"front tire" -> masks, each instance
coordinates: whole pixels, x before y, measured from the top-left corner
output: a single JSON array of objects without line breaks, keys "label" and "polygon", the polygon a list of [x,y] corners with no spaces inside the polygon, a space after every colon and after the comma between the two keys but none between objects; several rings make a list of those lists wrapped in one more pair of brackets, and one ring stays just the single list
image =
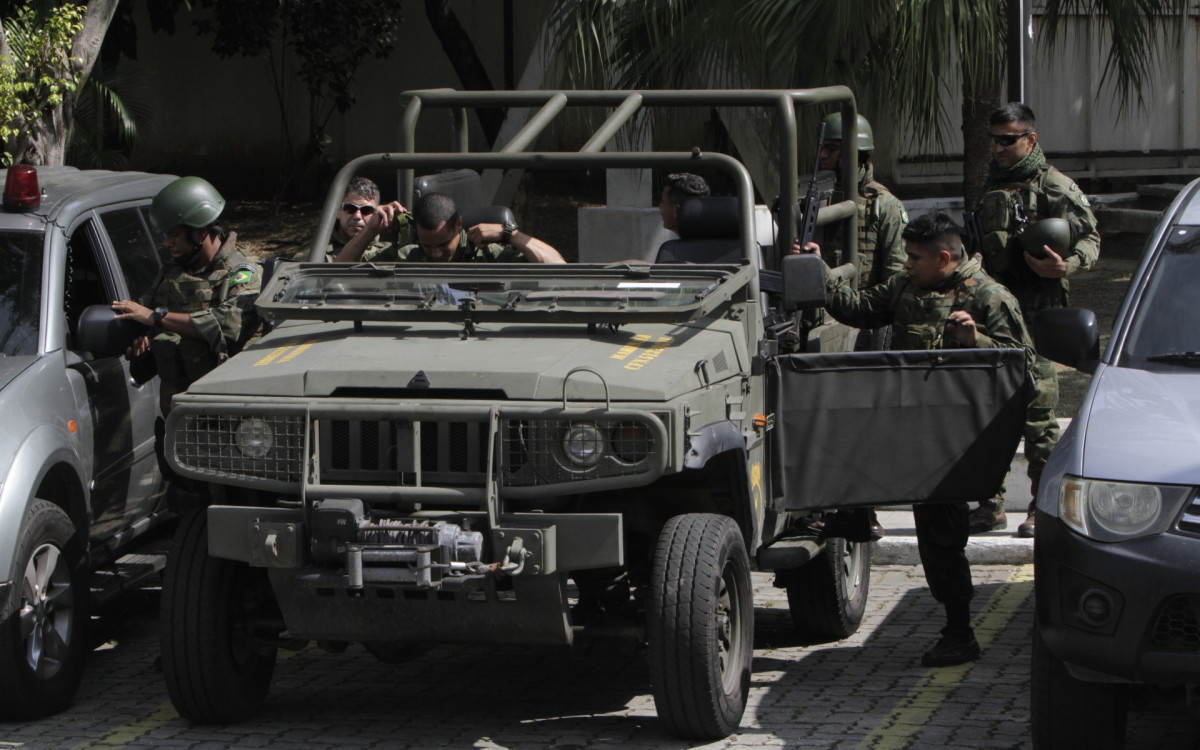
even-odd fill
[{"label": "front tire", "polygon": [[59,712],[71,702],[81,681],[85,651],[85,626],[88,620],[89,586],[82,541],[69,517],[59,506],[44,500],[34,500],[26,514],[17,546],[18,576],[8,601],[3,603],[3,619],[0,623],[0,716],[10,719],[34,719]]},{"label": "front tire", "polygon": [[869,593],[872,545],[864,542],[850,542],[842,538],[829,538],[822,553],[804,566],[789,572],[786,590],[793,623],[799,635],[814,642],[831,642],[845,639],[857,632],[863,618]]},{"label": "front tire", "polygon": [[647,635],[651,681],[658,715],[671,733],[684,738],[715,740],[728,736],[738,728],[746,706],[751,676],[753,624],[753,604],[749,560],[740,529],[729,517],[710,514],[687,514],[671,518],[660,533],[652,567],[647,616]]},{"label": "front tire", "polygon": [[164,678],[173,704],[181,715],[197,723],[231,723],[246,719],[257,713],[265,702],[275,665],[278,633],[267,629],[279,616],[265,571],[242,563],[208,556],[207,513],[203,510],[184,516],[176,532],[164,576],[160,637]]},{"label": "front tire", "polygon": [[1034,750],[1052,750],[1057,748],[1078,747],[1094,750],[1120,750],[1125,747],[1126,726],[1128,707],[1126,686],[1113,683],[1088,682],[1077,679],[1069,673],[1064,662],[1049,651],[1036,624],[1034,628],[1030,687],[1031,729]]}]

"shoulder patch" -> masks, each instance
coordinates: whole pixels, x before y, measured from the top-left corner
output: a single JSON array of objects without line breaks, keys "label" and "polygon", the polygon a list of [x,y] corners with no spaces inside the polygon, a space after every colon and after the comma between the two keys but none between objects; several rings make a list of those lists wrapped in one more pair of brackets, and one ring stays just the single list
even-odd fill
[{"label": "shoulder patch", "polygon": [[902,220],[905,224],[909,223],[910,219],[905,207],[901,204],[900,213]]},{"label": "shoulder patch", "polygon": [[236,285],[246,283],[250,281],[254,278],[254,274],[251,270],[245,269],[239,269],[234,272],[231,277],[230,282],[231,285]]}]

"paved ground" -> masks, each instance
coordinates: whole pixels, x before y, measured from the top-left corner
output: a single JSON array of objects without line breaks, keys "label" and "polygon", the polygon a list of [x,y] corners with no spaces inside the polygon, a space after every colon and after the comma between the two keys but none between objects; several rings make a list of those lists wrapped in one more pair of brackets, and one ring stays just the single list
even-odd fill
[{"label": "paved ground", "polygon": [[[355,645],[340,657],[311,647],[280,662],[268,704],[259,719],[232,727],[194,727],[175,715],[157,668],[157,592],[152,590],[128,597],[98,622],[102,644],[90,659],[84,686],[74,706],[62,715],[38,722],[0,724],[0,748],[448,748],[551,748],[558,750],[690,747],[664,734],[656,719],[641,654],[609,645],[583,652],[483,647],[435,647],[416,660],[395,667],[382,664]],[[1032,595],[1030,566],[978,566],[977,631],[986,651],[982,660],[967,668],[926,671],[918,663],[940,623],[940,612],[928,596],[919,567],[894,565],[874,569],[867,616],[859,634],[841,643],[809,646],[792,635],[785,597],[764,574],[756,574],[757,631],[754,682],[742,731],[712,748],[789,747],[846,750],[896,748],[1029,748],[1027,691]],[[1134,721],[1132,750],[1181,750],[1198,746],[1200,718],[1145,712]]]}]

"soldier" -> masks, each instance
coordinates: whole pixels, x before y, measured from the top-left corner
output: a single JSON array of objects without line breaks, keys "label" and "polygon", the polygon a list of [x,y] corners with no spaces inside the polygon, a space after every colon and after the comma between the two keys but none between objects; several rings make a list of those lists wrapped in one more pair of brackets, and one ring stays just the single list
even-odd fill
[{"label": "soldier", "polygon": [[[1034,112],[1024,103],[1011,102],[991,114],[988,127],[994,144],[987,183],[977,208],[984,268],[1015,295],[1028,326],[1042,309],[1067,306],[1068,275],[1093,266],[1098,258],[1100,241],[1096,221],[1087,198],[1075,182],[1047,163],[1039,144]],[[1038,384],[1038,397],[1029,407],[1025,432],[1025,451],[1033,495],[1026,520],[1018,527],[1018,537],[1034,537],[1036,493],[1042,470],[1061,432],[1054,414],[1058,398],[1057,374],[1053,362],[1037,355],[1032,369]],[[1003,492],[972,512],[972,533],[1004,526]],[[1045,219],[1064,219],[1061,244],[1056,251],[1047,240],[1056,233],[1053,222],[1038,223]]]},{"label": "soldier", "polygon": [[[906,245],[905,272],[867,289],[857,290],[827,274],[827,310],[841,322],[858,327],[894,326],[892,349],[982,348],[1021,347],[1032,357],[1032,344],[1013,295],[983,272],[979,258],[965,256],[961,229],[942,213],[918,217],[902,232]],[[981,651],[970,624],[970,602],[974,591],[965,550],[968,539],[968,505],[964,502],[914,505],[918,550],[932,595],[946,610],[947,622],[937,643],[923,655],[923,666],[949,666],[977,659]],[[804,249],[819,253],[821,249],[813,242]]]},{"label": "soldier", "polygon": [[160,402],[164,416],[169,411],[172,397],[236,352],[256,332],[259,322],[253,303],[260,290],[261,267],[236,250],[236,235],[217,223],[226,203],[213,186],[199,177],[183,177],[167,185],[154,197],[149,211],[152,229],[163,234],[163,245],[174,261],[163,268],[153,289],[139,302],[121,300],[111,303],[118,319],[132,320],[146,326],[151,332],[138,338],[126,353],[131,362],[150,352],[160,377]]},{"label": "soldier", "polygon": [[703,177],[689,173],[673,173],[668,175],[660,196],[659,210],[664,228],[672,232],[678,233],[678,213],[680,208],[685,200],[692,197],[704,197],[710,195],[710,189]]},{"label": "soldier", "polygon": [[420,262],[506,262],[565,263],[561,255],[550,245],[518,230],[515,224],[483,223],[464,229],[462,218],[453,199],[441,193],[429,193],[418,199],[412,214],[417,242],[397,249],[392,245],[363,255],[363,261],[382,262],[401,260]]},{"label": "soldier", "polygon": [[[357,260],[367,253],[378,253],[389,244],[378,238],[382,231],[397,222],[405,222],[407,210],[400,202],[394,201],[383,205],[379,205],[380,191],[375,182],[365,177],[359,176],[351,179],[336,218],[335,227],[326,251],[326,260],[344,262]],[[307,259],[308,251],[308,245],[295,257],[302,260]]]},{"label": "soldier", "polygon": [[[858,175],[858,242],[859,264],[858,288],[863,289],[884,281],[903,270],[906,257],[902,232],[909,219],[903,204],[886,186],[875,180],[871,155],[874,148],[873,130],[865,117],[857,115]],[[843,138],[841,113],[833,113],[824,118],[825,135],[820,154],[819,169],[839,171]],[[824,255],[835,265],[840,261],[844,249],[836,230],[824,238]],[[838,183],[845,184],[844,177],[839,174]]]}]

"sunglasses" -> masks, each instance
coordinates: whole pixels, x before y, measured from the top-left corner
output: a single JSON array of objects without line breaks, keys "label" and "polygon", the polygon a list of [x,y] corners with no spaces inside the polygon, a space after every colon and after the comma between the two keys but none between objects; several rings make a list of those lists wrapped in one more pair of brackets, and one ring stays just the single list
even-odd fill
[{"label": "sunglasses", "polygon": [[352,203],[343,203],[341,209],[350,215],[359,212],[365,217],[370,215],[375,211],[377,207],[369,204],[363,205],[356,205]]},{"label": "sunglasses", "polygon": [[989,134],[994,143],[1003,146],[1011,146],[1021,139],[1036,132],[1033,128],[1018,134]]}]

